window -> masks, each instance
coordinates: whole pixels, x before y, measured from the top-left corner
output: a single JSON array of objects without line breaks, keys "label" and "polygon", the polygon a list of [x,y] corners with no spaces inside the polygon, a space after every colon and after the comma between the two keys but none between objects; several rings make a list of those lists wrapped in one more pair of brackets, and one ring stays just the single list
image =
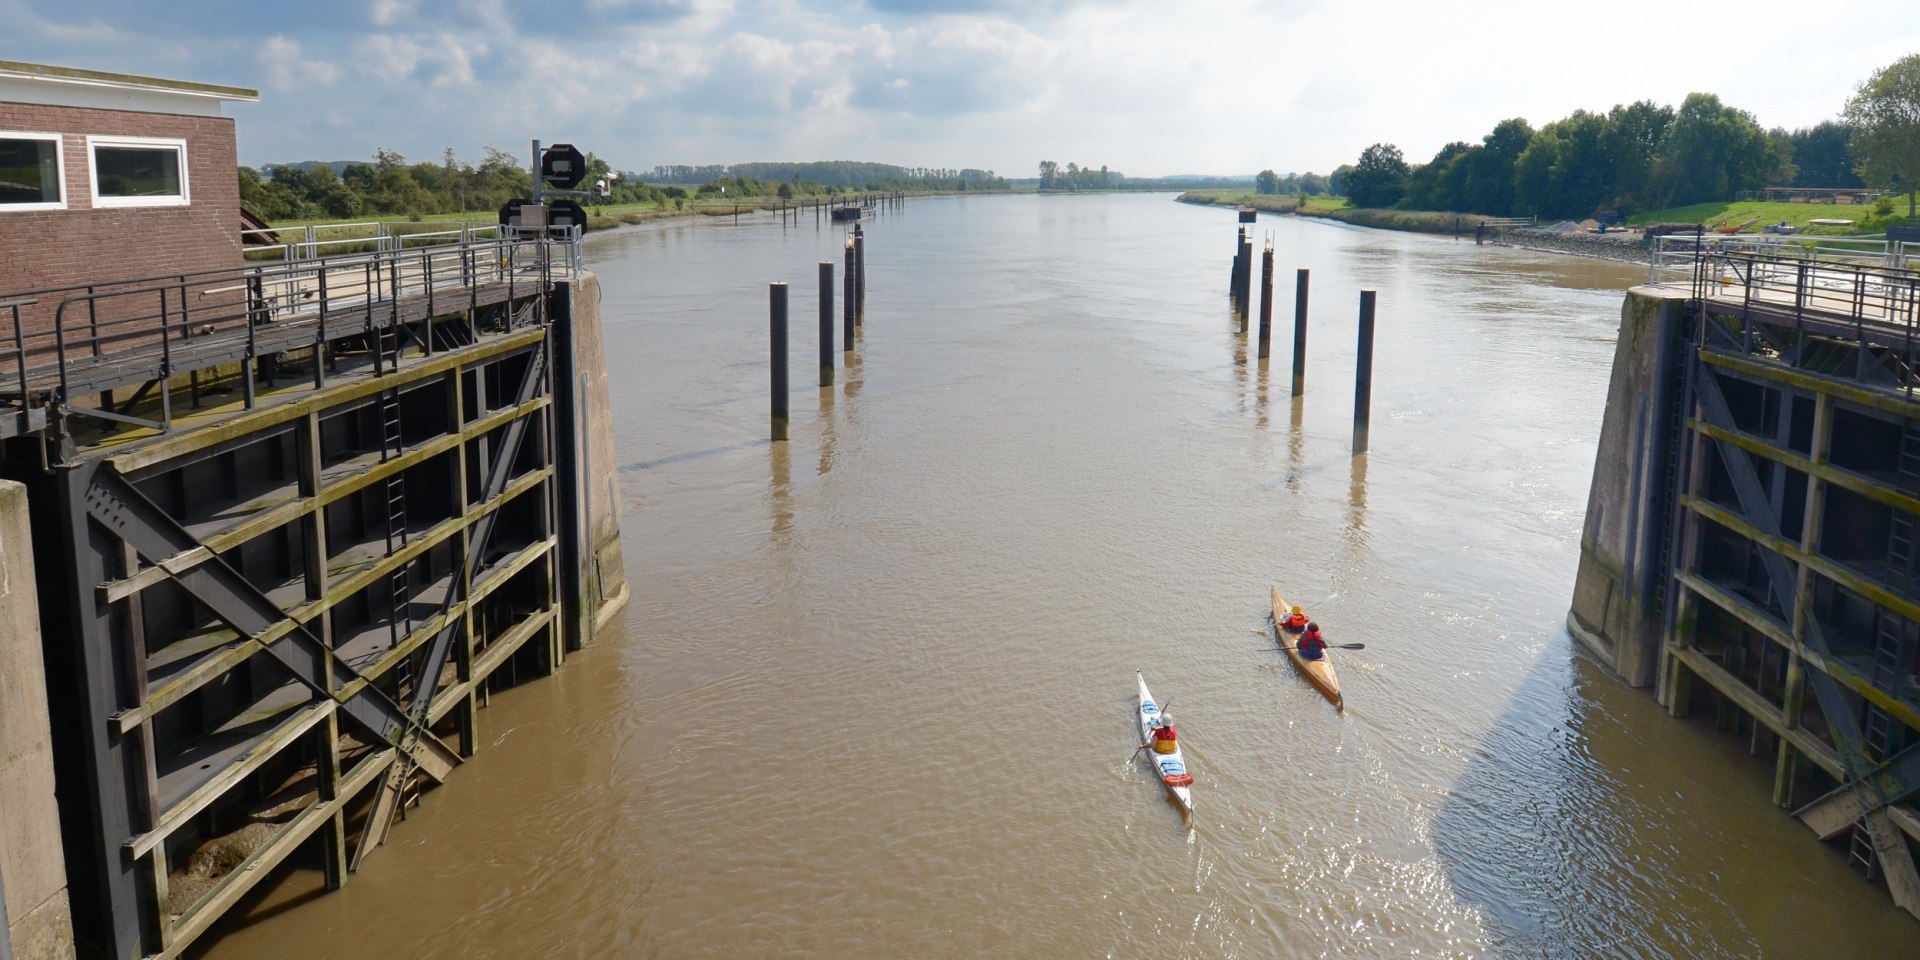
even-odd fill
[{"label": "window", "polygon": [[0,132],[0,212],[57,209],[65,208],[64,170],[60,134]]},{"label": "window", "polygon": [[112,207],[184,205],[188,202],[186,147],[184,140],[133,138],[89,138],[95,207]]}]

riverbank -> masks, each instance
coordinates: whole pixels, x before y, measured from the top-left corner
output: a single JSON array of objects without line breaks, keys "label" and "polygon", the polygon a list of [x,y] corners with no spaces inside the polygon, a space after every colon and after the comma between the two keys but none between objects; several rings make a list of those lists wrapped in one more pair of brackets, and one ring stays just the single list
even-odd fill
[{"label": "riverbank", "polygon": [[[1480,215],[1386,209],[1353,208],[1339,198],[1308,198],[1304,207],[1297,196],[1252,195],[1210,191],[1188,191],[1175,199],[1190,204],[1236,208],[1248,205],[1265,212],[1322,218],[1371,228],[1445,235],[1475,234],[1480,224],[1496,219]],[[1649,259],[1643,237],[1638,231],[1601,234],[1557,231],[1547,226],[1489,231],[1487,243],[1627,263],[1647,263]]]},{"label": "riverbank", "polygon": [[1494,218],[1479,215],[1445,212],[1360,208],[1351,207],[1344,198],[1308,197],[1303,204],[1298,196],[1285,196],[1250,194],[1241,192],[1196,190],[1180,194],[1175,200],[1191,204],[1234,208],[1250,206],[1263,212],[1317,217],[1362,226],[1411,232],[1452,235],[1472,233],[1480,223]]},{"label": "riverbank", "polygon": [[1500,245],[1628,263],[1646,264],[1650,259],[1645,239],[1640,233],[1623,231],[1596,234],[1584,232],[1557,232],[1549,228],[1522,228],[1502,231],[1490,235],[1489,242]]},{"label": "riverbank", "polygon": [[[777,212],[784,202],[788,209],[801,209],[820,200],[835,205],[855,202],[863,196],[898,196],[910,198],[963,195],[1004,195],[1019,191],[880,191],[797,197],[784,201],[777,197],[725,198],[685,198],[665,204],[647,203],[612,204],[588,207],[588,231],[601,231],[619,226],[704,217],[725,217],[760,212]],[[390,232],[432,232],[458,228],[462,224],[490,225],[498,219],[495,211],[464,211],[420,216],[390,215],[334,220],[294,220],[273,222],[273,230],[312,228],[327,231],[323,238],[329,241],[371,239],[384,224]],[[395,225],[407,225],[405,230],[392,230]]]}]

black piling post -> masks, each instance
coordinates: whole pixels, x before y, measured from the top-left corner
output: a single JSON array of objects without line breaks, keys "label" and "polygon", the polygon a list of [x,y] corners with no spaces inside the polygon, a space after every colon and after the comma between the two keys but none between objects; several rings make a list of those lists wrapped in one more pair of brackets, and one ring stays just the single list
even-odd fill
[{"label": "black piling post", "polygon": [[1229,298],[1236,303],[1240,293],[1241,274],[1244,267],[1244,249],[1246,241],[1245,229],[1241,226],[1238,233],[1230,274],[1229,289]]},{"label": "black piling post", "polygon": [[1308,269],[1300,268],[1297,272],[1296,287],[1291,395],[1297,397],[1303,395],[1306,367],[1307,325],[1310,273]]},{"label": "black piling post", "polygon": [[856,338],[855,290],[854,290],[856,270],[854,243],[850,237],[845,243],[845,265],[843,281],[843,333],[844,351],[853,352]]},{"label": "black piling post", "polygon": [[834,342],[834,265],[832,261],[823,261],[818,264],[819,296],[819,337],[820,387],[833,387],[835,375]]},{"label": "black piling post", "polygon": [[1240,299],[1239,332],[1246,333],[1251,312],[1253,256],[1253,250],[1250,237],[1242,237],[1243,264],[1242,283]]},{"label": "black piling post", "polygon": [[1375,321],[1376,291],[1362,290],[1360,296],[1360,308],[1355,389],[1353,438],[1353,451],[1356,455],[1367,451],[1370,416],[1370,397]]},{"label": "black piling post", "polygon": [[788,409],[788,371],[787,358],[788,336],[788,286],[783,283],[772,283],[769,288],[770,298],[771,405],[771,440],[784,441],[788,439],[789,414]]},{"label": "black piling post", "polygon": [[857,326],[864,326],[865,282],[864,236],[860,224],[854,226],[855,275],[855,318]]},{"label": "black piling post", "polygon": [[1262,307],[1259,324],[1257,352],[1257,359],[1264,360],[1270,357],[1271,325],[1273,309],[1274,252],[1273,245],[1269,242],[1265,245],[1262,260]]}]

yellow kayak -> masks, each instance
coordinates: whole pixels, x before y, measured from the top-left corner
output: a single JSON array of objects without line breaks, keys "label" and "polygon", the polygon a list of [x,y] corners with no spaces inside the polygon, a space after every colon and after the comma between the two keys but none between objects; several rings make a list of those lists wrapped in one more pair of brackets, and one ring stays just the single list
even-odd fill
[{"label": "yellow kayak", "polygon": [[1338,680],[1331,659],[1331,649],[1324,651],[1321,659],[1311,661],[1302,656],[1297,649],[1297,634],[1281,629],[1278,625],[1289,615],[1289,606],[1276,587],[1271,589],[1272,609],[1270,620],[1273,625],[1276,639],[1297,670],[1338,709],[1343,709],[1343,700]]}]

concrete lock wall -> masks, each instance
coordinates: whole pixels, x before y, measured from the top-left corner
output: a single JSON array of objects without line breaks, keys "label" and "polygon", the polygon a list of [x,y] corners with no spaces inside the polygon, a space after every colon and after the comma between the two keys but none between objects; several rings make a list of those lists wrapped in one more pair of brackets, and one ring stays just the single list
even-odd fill
[{"label": "concrete lock wall", "polygon": [[67,960],[75,955],[55,795],[50,732],[25,487],[0,479],[0,915],[6,923],[0,931],[0,960]]},{"label": "concrete lock wall", "polygon": [[1664,479],[1663,437],[1671,412],[1663,406],[1677,401],[1663,395],[1660,385],[1670,374],[1685,345],[1678,333],[1686,305],[1684,292],[1636,286],[1625,298],[1591,487],[1569,624],[1570,632],[1631,686],[1646,687],[1655,681],[1663,623],[1652,602],[1659,574],[1654,569],[1664,522],[1655,492]]},{"label": "concrete lock wall", "polygon": [[620,538],[620,503],[618,495],[618,459],[615,452],[607,361],[601,319],[602,289],[597,274],[586,272],[564,288],[567,299],[566,340],[563,347],[567,356],[568,382],[556,389],[570,398],[572,435],[577,468],[574,488],[580,546],[576,556],[578,584],[579,642],[589,642],[624,606],[629,598]]}]

